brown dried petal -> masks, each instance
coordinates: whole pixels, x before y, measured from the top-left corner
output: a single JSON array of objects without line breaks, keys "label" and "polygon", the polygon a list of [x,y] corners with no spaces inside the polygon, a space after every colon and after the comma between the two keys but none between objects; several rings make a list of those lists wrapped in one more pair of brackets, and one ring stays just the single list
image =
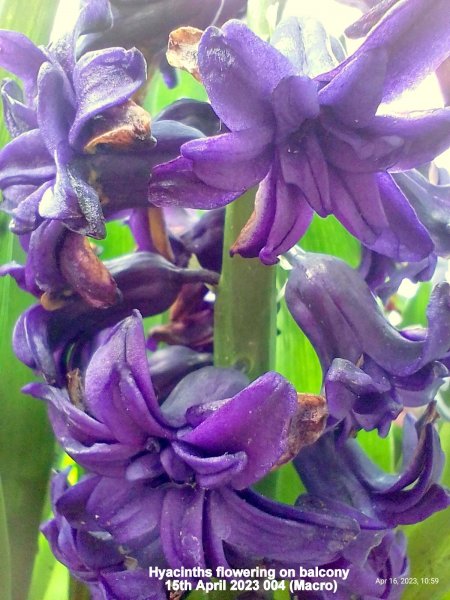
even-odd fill
[{"label": "brown dried petal", "polygon": [[306,394],[297,394],[298,402],[298,411],[292,418],[289,429],[287,446],[287,450],[280,458],[273,468],[277,468],[293,459],[303,447],[313,444],[321,435],[324,431],[328,414],[325,396],[320,395]]},{"label": "brown dried petal", "polygon": [[96,255],[87,238],[70,231],[66,236],[61,252],[60,265],[61,271],[68,283],[87,303],[96,308],[105,308],[113,305],[119,300],[119,294],[116,283],[105,266]]},{"label": "brown dried petal", "polygon": [[80,410],[84,410],[84,403],[83,399],[84,393],[84,388],[81,373],[79,369],[75,369],[67,373],[67,386],[70,400],[73,405]]},{"label": "brown dried petal", "polygon": [[198,46],[203,33],[202,31],[193,27],[182,27],[171,32],[169,36],[168,48],[166,56],[168,61],[171,66],[184,70],[191,74],[196,79],[201,82],[201,79],[198,66]]},{"label": "brown dried petal", "polygon": [[92,154],[101,148],[106,150],[121,151],[139,148],[143,146],[150,147],[154,146],[156,142],[151,133],[151,118],[149,113],[144,109],[134,102],[130,100],[118,106],[112,107],[102,113],[92,120],[90,127],[89,141],[84,145],[84,152]]},{"label": "brown dried petal", "polygon": [[148,219],[150,232],[153,243],[157,252],[169,261],[174,263],[174,257],[171,245],[169,240],[163,209],[155,206],[148,207]]}]

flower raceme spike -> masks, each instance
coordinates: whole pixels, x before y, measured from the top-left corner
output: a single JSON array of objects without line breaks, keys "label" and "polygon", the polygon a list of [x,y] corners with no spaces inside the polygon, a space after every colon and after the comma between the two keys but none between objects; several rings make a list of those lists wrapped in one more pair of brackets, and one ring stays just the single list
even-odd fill
[{"label": "flower raceme spike", "polygon": [[[401,91],[400,80],[409,77],[411,64],[403,62],[405,73],[397,67],[397,40],[405,57],[415,42],[408,37],[409,45],[403,44],[410,17],[395,7],[375,31],[370,34],[356,54],[334,69],[334,60],[326,51],[319,66],[331,70],[323,75],[305,50],[307,43],[302,41],[302,24],[294,20],[283,22],[275,33],[272,46],[262,41],[242,23],[230,21],[221,30],[210,26],[203,35],[198,48],[198,68],[213,108],[229,131],[218,136],[183,144],[180,158],[155,168],[150,185],[150,201],[160,205],[180,205],[209,209],[227,204],[260,182],[254,212],[231,251],[250,257],[259,256],[267,265],[276,262],[277,256],[292,247],[304,233],[314,211],[323,217],[332,213],[368,248],[400,261],[417,261],[426,258],[433,251],[433,242],[403,194],[387,171],[414,167],[430,160],[448,146],[450,139],[450,114],[447,108],[408,116],[377,114],[386,99]],[[434,61],[443,60],[450,50],[450,42],[446,36],[432,49]],[[418,57],[413,73],[419,77],[429,60],[425,52]],[[434,19],[443,19],[443,3],[435,2],[430,9]],[[385,48],[382,43],[388,33],[392,42]],[[289,59],[278,50],[289,49]]]},{"label": "flower raceme spike", "polygon": [[428,329],[399,331],[386,320],[368,287],[359,274],[339,259],[323,255],[307,253],[297,255],[292,259],[293,267],[286,289],[286,300],[289,310],[300,327],[309,338],[318,354],[324,374],[324,387],[330,414],[329,426],[344,420],[343,434],[347,435],[353,430],[378,428],[381,434],[386,434],[392,421],[405,406],[421,406],[433,399],[437,390],[448,373],[446,368],[450,343],[449,315],[450,309],[449,285],[443,282],[434,289],[427,312]]}]

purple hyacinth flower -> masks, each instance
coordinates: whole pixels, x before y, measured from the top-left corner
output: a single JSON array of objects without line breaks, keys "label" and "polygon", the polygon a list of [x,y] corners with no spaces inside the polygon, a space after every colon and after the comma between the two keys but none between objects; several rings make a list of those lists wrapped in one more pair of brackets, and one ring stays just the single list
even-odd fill
[{"label": "purple hyacinth flower", "polygon": [[[89,181],[89,167],[77,160],[79,153],[95,151],[95,146],[89,145],[92,136],[98,137],[97,125],[103,134],[114,129],[128,118],[131,125],[130,137],[144,145],[155,145],[150,133],[150,123],[144,111],[132,103],[131,98],[147,78],[145,60],[138,51],[115,48],[88,54],[76,61],[76,44],[79,36],[90,31],[111,25],[111,17],[106,0],[95,0],[83,4],[79,17],[72,31],[47,48],[38,48],[22,34],[9,31],[1,32],[0,64],[24,80],[25,98],[19,102],[18,111],[23,114],[22,105],[34,113],[34,122],[29,121],[25,129],[3,149],[0,155],[0,186],[8,193],[14,193],[18,186],[33,186],[33,192],[21,193],[21,203],[26,202],[32,215],[63,220],[73,229],[97,237],[104,236],[104,224],[98,194]],[[105,144],[117,142],[106,137]]]},{"label": "purple hyacinth flower", "polygon": [[383,436],[389,429],[391,421],[398,415],[404,406],[421,406],[433,399],[447,372],[447,358],[450,345],[449,313],[450,309],[449,286],[446,282],[435,287],[427,310],[428,326],[427,330],[399,331],[387,321],[366,284],[359,274],[339,259],[317,254],[299,254],[293,258],[293,267],[286,289],[286,302],[293,317],[312,343],[320,359],[324,376],[324,386],[330,414],[329,425],[343,421],[343,436],[355,429],[378,429]]},{"label": "purple hyacinth flower", "polygon": [[332,516],[326,505],[303,510],[271,502],[246,489],[261,478],[283,458],[296,435],[297,395],[292,386],[277,373],[267,373],[249,385],[246,377],[238,371],[208,367],[185,376],[160,406],[150,379],[142,324],[138,315],[132,315],[104,336],[82,372],[70,374],[78,382],[64,390],[38,384],[27,385],[26,391],[48,400],[50,417],[56,436],[67,452],[80,464],[101,475],[88,476],[60,497],[55,508],[75,529],[92,533],[105,531],[134,557],[146,555],[146,547],[159,539],[165,559],[171,566],[208,566],[227,565],[238,557],[248,563],[263,559],[280,564],[304,563],[313,564],[333,560],[360,532],[352,513]]},{"label": "purple hyacinth flower", "polygon": [[[17,357],[28,366],[43,375],[49,383],[64,383],[67,367],[64,361],[66,354],[71,350],[71,369],[78,368],[77,361],[85,346],[97,332],[116,323],[137,308],[146,317],[164,312],[173,304],[184,284],[202,282],[214,285],[218,283],[218,275],[210,271],[179,268],[158,255],[146,252],[139,252],[103,262],[104,267],[115,283],[120,294],[115,303],[107,308],[97,308],[75,293],[61,302],[61,307],[54,306],[52,311],[47,310],[41,305],[32,306],[21,315],[15,326],[13,337],[13,347]],[[33,293],[33,289],[28,288],[25,275],[26,269],[13,263],[0,270],[2,274],[8,273],[16,279],[19,285]],[[40,297],[40,290],[35,290],[36,295]]]},{"label": "purple hyacinth flower", "polygon": [[[301,25],[292,20],[285,22],[274,35],[274,47],[262,41],[241,23],[231,21],[220,30],[211,26],[202,36],[198,51],[199,72],[213,108],[230,131],[216,137],[184,144],[178,159],[155,168],[150,186],[150,201],[160,205],[182,205],[208,209],[225,205],[256,184],[261,183],[256,198],[255,211],[232,248],[232,253],[260,257],[264,263],[276,263],[277,256],[292,247],[304,233],[315,210],[322,218],[332,213],[368,248],[400,261],[421,261],[433,251],[433,243],[405,197],[387,171],[410,168],[428,161],[448,146],[450,139],[450,114],[447,108],[411,116],[375,114],[383,104],[445,58],[450,47],[447,30],[437,44],[429,44],[430,36],[434,39],[436,23],[445,21],[446,7],[442,1],[433,2],[419,36],[409,34],[412,12],[393,8],[354,54],[333,70],[333,58],[325,53],[320,61],[309,60],[307,40],[302,40]],[[277,48],[289,50],[289,60]],[[423,49],[416,53],[417,43]]]},{"label": "purple hyacinth flower", "polygon": [[[329,569],[348,569],[348,574],[345,580],[341,579],[337,581],[337,587],[336,592],[320,591],[313,597],[317,600],[347,600],[351,598],[369,598],[374,600],[378,598],[386,600],[400,600],[404,590],[403,580],[409,575],[409,568],[406,550],[406,538],[403,532],[389,530],[384,535],[379,543],[371,548],[368,554],[358,560],[353,560],[340,559],[325,566]],[[327,581],[326,577],[319,581]],[[311,578],[311,582],[317,581]]]},{"label": "purple hyacinth flower", "polygon": [[[16,233],[23,234],[33,230],[44,220],[60,220],[73,231],[99,238],[105,235],[105,221],[119,211],[136,207],[147,207],[147,186],[152,166],[177,157],[181,143],[204,136],[202,132],[184,123],[189,120],[214,131],[212,110],[204,103],[189,101],[177,106],[178,122],[168,108],[163,119],[157,117],[152,127],[147,112],[134,103],[132,97],[146,80],[146,66],[143,56],[135,49],[112,48],[88,53],[75,61],[76,44],[79,36],[89,30],[110,24],[108,0],[95,0],[84,4],[74,30],[47,48],[36,48],[23,34],[7,31],[0,33],[1,44],[0,63],[23,79],[26,93],[25,99],[16,84],[8,80],[3,86],[2,94],[7,124],[14,139],[0,152],[0,185],[6,201],[1,208],[13,216],[12,228]],[[21,57],[21,61],[10,58],[12,53]],[[155,135],[159,144],[155,148]]]},{"label": "purple hyacinth flower", "polygon": [[326,557],[339,557],[342,550],[358,535],[359,529],[354,519],[345,514],[331,514],[325,501],[321,506],[301,509],[272,502],[248,490],[237,492],[227,485],[212,489],[167,483],[160,485],[142,481],[129,482],[121,479],[98,476],[87,476],[61,496],[56,505],[56,512],[68,521],[75,530],[107,533],[138,561],[138,567],[147,566],[146,559],[151,549],[156,546],[162,548],[160,562],[167,562],[171,568],[210,568],[264,564],[275,567],[300,564],[311,566],[323,563]]},{"label": "purple hyacinth flower", "polygon": [[296,467],[309,494],[315,497],[342,502],[350,505],[368,517],[377,519],[388,528],[420,522],[432,514],[447,507],[450,503],[450,492],[439,484],[444,462],[444,457],[437,432],[433,424],[436,417],[435,409],[432,404],[419,421],[415,422],[414,416],[406,415],[403,427],[403,461],[401,471],[395,474],[387,474],[370,460],[356,441],[352,439],[340,444],[334,433],[330,432],[321,437],[315,444],[302,449],[294,461]]},{"label": "purple hyacinth flower", "polygon": [[[51,495],[54,518],[43,524],[41,528],[56,558],[69,569],[73,576],[87,584],[93,600],[136,600],[136,598],[144,598],[154,600],[165,600],[166,596],[162,581],[155,579],[149,579],[147,570],[138,567],[138,560],[117,543],[107,531],[84,531],[73,528],[64,516],[58,512],[58,503],[69,488],[66,472],[54,474],[51,486]],[[159,545],[149,546],[145,560],[153,566],[166,566],[161,557],[161,551]]]},{"label": "purple hyacinth flower", "polygon": [[[231,482],[238,490],[253,483],[269,470],[286,451],[289,424],[297,408],[297,397],[293,388],[280,376],[274,373],[265,375],[246,388],[247,378],[237,371],[207,367],[190,374],[179,383],[160,408],[150,380],[142,322],[135,314],[119,324],[94,353],[81,374],[82,388],[68,391],[31,385],[31,389],[43,390],[49,402],[50,416],[57,438],[75,460],[90,470],[106,475],[126,476],[131,480],[166,474],[174,480],[189,481],[194,477],[199,484],[211,487]],[[248,436],[248,431],[259,431],[270,414],[271,428],[258,434],[261,438]],[[162,444],[161,452],[154,450]]]},{"label": "purple hyacinth flower", "polygon": [[386,304],[391,296],[397,292],[402,282],[407,279],[414,283],[429,281],[432,277],[436,268],[437,258],[434,253],[420,262],[398,263],[388,257],[381,255],[362,246],[361,261],[357,269],[366,282],[373,294],[377,295]]}]

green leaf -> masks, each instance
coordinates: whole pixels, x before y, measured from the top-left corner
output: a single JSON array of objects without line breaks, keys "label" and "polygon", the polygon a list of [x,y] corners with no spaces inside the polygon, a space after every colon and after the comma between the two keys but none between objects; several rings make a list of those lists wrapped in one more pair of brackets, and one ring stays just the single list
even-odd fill
[{"label": "green leaf", "polygon": [[41,600],[68,600],[70,579],[69,572],[66,567],[55,560],[54,568],[53,568],[49,584],[45,594]]},{"label": "green leaf", "polygon": [[144,108],[153,116],[159,113],[163,108],[176,101],[182,98],[190,98],[203,101],[207,99],[206,93],[202,85],[189,74],[183,71],[177,71],[179,79],[178,85],[171,90],[167,87],[159,70],[152,78],[150,87],[143,104]]},{"label": "green leaf", "polygon": [[[7,276],[0,281],[0,305],[2,309],[0,317],[0,359],[2,366],[2,384],[0,392],[0,403],[2,407],[2,433],[0,437],[0,466],[11,550],[11,579],[13,583],[12,595],[14,600],[22,600],[26,597],[37,540],[38,529],[53,452],[54,442],[47,420],[45,406],[30,398],[21,396],[20,388],[33,378],[33,374],[19,362],[12,352],[11,343],[12,329],[17,318],[30,302],[23,292],[19,291]],[[36,43],[47,43],[57,6],[57,0],[20,0],[4,1],[0,5],[0,21],[4,29],[16,29],[26,34]],[[23,255],[18,243],[8,231],[7,220],[3,215],[0,219],[0,264],[13,260],[23,261]],[[0,146],[4,145],[9,137],[3,125],[0,130]]]},{"label": "green leaf", "polygon": [[420,284],[414,296],[406,302],[402,315],[401,328],[403,328],[416,325],[427,326],[426,311],[429,301],[432,289],[432,285],[431,282],[425,282]]},{"label": "green leaf", "polygon": [[371,459],[382,469],[387,472],[392,472],[395,466],[393,462],[394,451],[393,447],[394,441],[394,427],[399,430],[401,429],[393,425],[387,437],[381,438],[376,430],[370,431],[371,432],[362,431],[358,432],[357,441]]},{"label": "green leaf", "polygon": [[350,234],[339,222],[335,217],[331,216],[324,219],[315,215],[309,228],[301,240],[299,245],[303,250],[307,251],[327,254],[338,257],[345,261],[351,266],[355,268],[359,265],[361,253],[361,249],[359,241]]},{"label": "green leaf", "polygon": [[8,530],[3,492],[3,487],[0,477],[0,553],[2,564],[0,570],[0,588],[2,592],[4,600],[10,600],[12,591],[11,586],[11,576],[10,553]]},{"label": "green leaf", "polygon": [[[420,582],[421,578],[437,578],[440,582],[436,585],[424,584],[417,586],[408,586],[402,599],[407,600],[443,600],[450,591],[450,571],[448,567],[450,563],[450,508],[436,514],[421,523],[405,528],[408,539],[408,553],[411,564],[411,577],[416,577]],[[441,425],[440,432],[442,447],[446,456],[450,456],[450,423],[446,422]],[[450,461],[447,460],[443,475],[442,481],[445,485],[450,486]]]}]

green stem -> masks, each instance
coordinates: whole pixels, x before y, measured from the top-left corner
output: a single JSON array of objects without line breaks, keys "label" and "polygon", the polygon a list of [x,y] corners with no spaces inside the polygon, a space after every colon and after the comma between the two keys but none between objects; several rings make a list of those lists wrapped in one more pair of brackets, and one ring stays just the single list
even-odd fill
[{"label": "green stem", "polygon": [[89,590],[87,586],[81,582],[71,577],[69,587],[69,600],[90,600],[90,594]]},{"label": "green stem", "polygon": [[276,332],[276,287],[275,268],[262,265],[259,259],[244,259],[239,256],[229,257],[229,249],[252,213],[254,202],[254,191],[250,191],[227,208],[225,226],[223,265],[215,310],[215,335],[214,339],[215,361],[216,366],[233,366],[246,372],[252,380],[274,367]]},{"label": "green stem", "polygon": [[[12,596],[14,600],[23,600],[27,595],[37,541],[39,524],[53,455],[54,441],[48,424],[44,405],[21,395],[20,388],[33,377],[31,371],[23,366],[13,354],[11,346],[12,329],[20,313],[31,302],[7,277],[0,281],[0,303],[2,310],[0,321],[0,354],[2,367],[2,379],[0,389],[0,404],[2,408],[2,433],[0,437],[0,471],[2,479],[11,561],[10,578],[12,582]],[[0,21],[3,28],[19,30],[29,36],[36,43],[45,43],[51,30],[58,0],[0,0]],[[18,243],[8,231],[6,218],[0,218],[0,264],[13,260],[23,262],[23,254]],[[0,147],[6,143],[8,135],[4,126],[0,124]],[[9,567],[2,562],[0,570]]]}]

